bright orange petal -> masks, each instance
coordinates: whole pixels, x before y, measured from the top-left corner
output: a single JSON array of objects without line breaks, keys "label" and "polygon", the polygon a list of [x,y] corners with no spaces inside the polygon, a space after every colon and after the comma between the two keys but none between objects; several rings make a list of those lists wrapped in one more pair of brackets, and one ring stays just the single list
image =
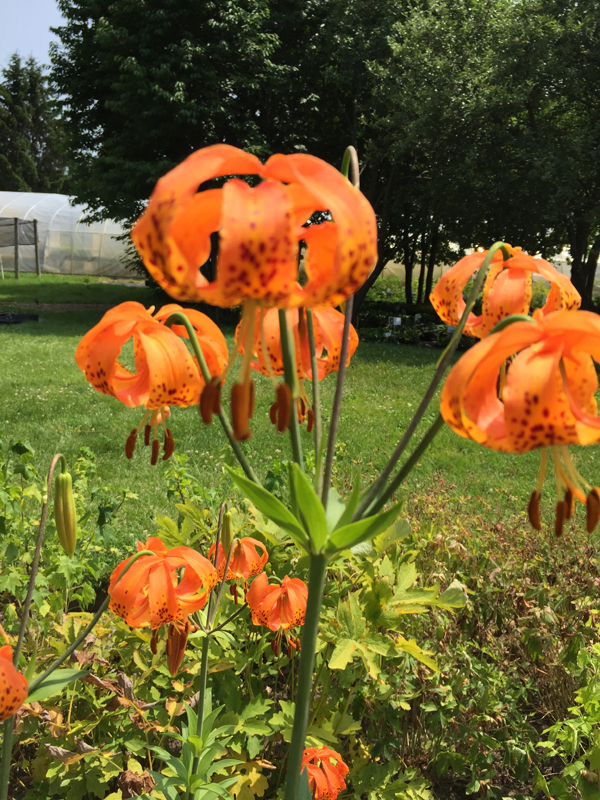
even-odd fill
[{"label": "bright orange petal", "polygon": [[148,583],[148,597],[151,628],[154,630],[166,623],[182,619],[184,615],[179,604],[173,583],[173,572],[164,561],[160,561],[150,572]]},{"label": "bright orange petal", "polygon": [[0,650],[0,721],[3,721],[11,717],[23,704],[26,701],[28,693],[28,683],[24,676],[16,670],[12,663],[12,649],[9,645],[5,645]]}]

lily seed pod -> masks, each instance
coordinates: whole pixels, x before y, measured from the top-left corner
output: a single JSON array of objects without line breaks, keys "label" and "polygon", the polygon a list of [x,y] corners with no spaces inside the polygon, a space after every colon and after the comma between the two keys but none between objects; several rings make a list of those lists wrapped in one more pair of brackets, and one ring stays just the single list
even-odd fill
[{"label": "lily seed pod", "polygon": [[232,546],[234,535],[233,530],[232,515],[230,511],[226,511],[223,515],[221,529],[221,534],[220,538],[225,558],[230,551]]},{"label": "lily seed pod", "polygon": [[76,514],[75,504],[72,487],[72,479],[70,473],[66,472],[62,472],[57,477],[55,483],[55,491],[54,514],[56,529],[61,545],[69,557],[72,557],[75,551],[77,537]]}]

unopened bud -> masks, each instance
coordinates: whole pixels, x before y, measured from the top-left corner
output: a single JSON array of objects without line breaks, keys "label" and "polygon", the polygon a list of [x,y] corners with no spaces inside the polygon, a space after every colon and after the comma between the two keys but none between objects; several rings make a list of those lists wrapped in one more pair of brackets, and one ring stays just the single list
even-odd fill
[{"label": "unopened bud", "polygon": [[56,477],[55,486],[54,515],[56,528],[60,543],[69,557],[73,556],[76,546],[77,536],[76,513],[75,504],[72,487],[72,480],[71,475],[67,472],[63,472]]},{"label": "unopened bud", "polygon": [[222,520],[220,538],[224,556],[227,558],[232,546],[234,535],[233,528],[232,515],[230,511],[226,511],[223,515]]}]

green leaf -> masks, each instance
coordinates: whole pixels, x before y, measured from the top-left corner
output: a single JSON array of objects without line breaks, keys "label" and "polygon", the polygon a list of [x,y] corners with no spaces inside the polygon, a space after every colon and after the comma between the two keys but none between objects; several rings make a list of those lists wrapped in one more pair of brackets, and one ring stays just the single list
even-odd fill
[{"label": "green leaf", "polygon": [[337,640],[334,650],[329,660],[329,668],[342,670],[354,659],[354,655],[357,653],[358,645],[353,639],[345,638]]},{"label": "green leaf", "polygon": [[32,692],[27,696],[27,702],[42,701],[60,692],[67,686],[76,680],[89,674],[89,672],[75,669],[57,669],[52,673]]},{"label": "green leaf", "polygon": [[397,520],[390,528],[374,538],[373,544],[377,553],[381,555],[396,542],[408,537],[411,533],[411,527],[406,519]]},{"label": "green leaf", "polygon": [[430,657],[426,651],[419,647],[414,639],[408,640],[404,639],[404,637],[399,637],[395,643],[397,648],[407,653],[434,671],[439,673],[439,669],[435,661]]},{"label": "green leaf", "polygon": [[328,531],[331,532],[338,526],[341,518],[345,511],[345,505],[340,495],[334,487],[330,487],[328,494],[328,499],[326,513]]},{"label": "green leaf", "polygon": [[225,468],[228,472],[233,482],[263,514],[289,533],[294,541],[300,548],[310,552],[310,541],[305,531],[290,511],[273,495],[262,487],[256,484],[225,465]]},{"label": "green leaf", "polygon": [[319,551],[324,543],[328,533],[328,524],[324,508],[314,489],[300,468],[298,464],[293,463],[292,476],[299,513],[302,517],[315,551]]},{"label": "green leaf", "polygon": [[329,537],[326,552],[332,553],[349,548],[361,542],[372,538],[388,528],[396,517],[400,510],[402,504],[397,504],[387,511],[381,513],[336,529]]},{"label": "green leaf", "polygon": [[357,472],[354,477],[353,482],[353,486],[351,494],[347,501],[345,509],[337,521],[335,527],[340,528],[344,527],[350,524],[354,513],[358,505],[360,498],[360,472]]}]

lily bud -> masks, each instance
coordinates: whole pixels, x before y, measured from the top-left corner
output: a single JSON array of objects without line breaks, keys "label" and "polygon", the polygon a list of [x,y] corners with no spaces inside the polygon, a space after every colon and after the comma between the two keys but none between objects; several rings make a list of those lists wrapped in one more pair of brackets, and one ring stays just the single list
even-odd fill
[{"label": "lily bud", "polygon": [[54,514],[56,528],[60,543],[68,556],[72,557],[75,551],[77,537],[76,514],[75,504],[72,487],[72,479],[70,473],[66,472],[62,472],[57,477],[55,483],[55,491]]},{"label": "lily bud", "polygon": [[222,521],[220,538],[225,558],[229,554],[233,541],[234,535],[233,530],[232,515],[230,511],[227,511],[223,514]]}]

